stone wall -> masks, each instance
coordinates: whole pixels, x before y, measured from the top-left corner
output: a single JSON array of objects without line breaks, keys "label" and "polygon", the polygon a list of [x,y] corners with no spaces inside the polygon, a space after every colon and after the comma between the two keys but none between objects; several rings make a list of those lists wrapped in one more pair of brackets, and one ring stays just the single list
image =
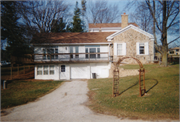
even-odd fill
[{"label": "stone wall", "polygon": [[[134,30],[135,29],[128,29],[128,30],[122,33],[121,33],[113,38],[111,42],[114,43],[126,43],[126,55],[124,56],[118,56],[114,55],[114,51],[113,48],[111,49],[113,56],[113,61],[114,63],[118,61],[119,58],[126,57],[133,57],[138,59],[143,64],[149,63],[153,63],[154,57],[154,49],[153,45],[154,42],[147,36]],[[136,50],[136,43],[138,42],[143,43],[148,42],[149,55],[137,55]],[[132,75],[138,75],[138,70],[128,70],[120,69],[120,77],[122,77]],[[121,63],[128,64],[138,64],[135,59],[129,58],[128,59],[124,59]],[[115,68],[113,64],[112,63],[109,73],[109,77],[113,77],[113,71]]]},{"label": "stone wall", "polygon": [[[152,63],[154,58],[153,50],[154,52],[153,44],[154,42],[149,39],[149,37],[143,34],[138,32],[133,29],[130,29],[114,37],[114,40],[113,38],[112,43],[121,43],[125,42],[126,44],[126,55],[124,56],[113,56],[113,61],[116,62],[119,58],[126,57],[134,57],[141,61],[144,64],[148,63]],[[137,42],[138,42],[142,43],[141,42],[145,43],[143,42],[148,42],[149,54],[147,55],[137,55],[136,50],[136,44]],[[130,64],[137,64],[137,62],[133,59],[126,59],[122,61],[125,63]],[[112,50],[113,52],[114,55],[114,50]]]}]

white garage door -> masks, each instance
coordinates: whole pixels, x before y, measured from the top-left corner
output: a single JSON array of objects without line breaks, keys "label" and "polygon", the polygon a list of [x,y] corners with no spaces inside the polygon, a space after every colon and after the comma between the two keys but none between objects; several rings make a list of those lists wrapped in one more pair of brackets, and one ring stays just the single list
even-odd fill
[{"label": "white garage door", "polygon": [[73,65],[75,66],[71,66],[71,79],[89,79],[90,77],[90,68],[86,65]]}]

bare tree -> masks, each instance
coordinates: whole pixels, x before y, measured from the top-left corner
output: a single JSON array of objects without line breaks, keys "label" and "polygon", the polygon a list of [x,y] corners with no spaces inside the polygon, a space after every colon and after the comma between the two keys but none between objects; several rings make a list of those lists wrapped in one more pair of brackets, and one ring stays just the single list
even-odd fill
[{"label": "bare tree", "polygon": [[57,1],[44,1],[40,0],[42,1],[34,1],[22,2],[20,3],[24,5],[22,6],[21,7],[21,12],[23,19],[26,24],[26,26],[29,26],[31,28],[33,26],[37,28],[39,32],[50,32],[52,27],[53,27],[53,20],[60,20],[60,18],[64,18],[68,17],[69,13],[69,5],[65,3],[64,2],[63,0]]},{"label": "bare tree", "polygon": [[[178,32],[179,30],[179,17],[178,19],[179,13],[179,1],[173,0],[166,1],[160,0],[153,1],[149,0],[146,0],[146,3],[153,19],[153,32],[155,39],[155,46],[157,50],[161,53],[162,57],[162,64],[165,66],[167,66],[167,59],[168,45],[178,40],[180,37],[179,35],[173,39],[168,41],[167,39],[168,35],[168,31],[170,33],[174,33],[174,34]],[[162,46],[162,50],[159,50],[157,47],[156,28],[161,34],[161,39],[160,39]]]},{"label": "bare tree", "polygon": [[146,5],[145,1],[141,1],[139,2],[138,2],[137,6],[134,12],[130,14],[130,17],[132,21],[136,23],[136,24],[140,26],[140,28],[146,31],[146,32],[153,33],[152,31],[153,25],[153,19],[151,15],[150,16],[150,12],[147,5]]},{"label": "bare tree", "polygon": [[91,23],[110,23],[114,22],[118,20],[121,20],[119,19],[120,17],[120,12],[118,8],[118,5],[116,4],[110,4],[106,1],[99,0],[94,2],[90,1],[89,0],[88,9],[88,21]]}]

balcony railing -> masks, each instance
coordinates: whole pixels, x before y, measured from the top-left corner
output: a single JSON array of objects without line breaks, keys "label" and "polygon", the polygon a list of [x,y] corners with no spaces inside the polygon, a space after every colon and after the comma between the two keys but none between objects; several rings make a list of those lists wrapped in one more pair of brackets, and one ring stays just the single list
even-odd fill
[{"label": "balcony railing", "polygon": [[33,54],[34,56],[34,62],[61,62],[99,62],[103,61],[105,62],[109,62],[110,58],[109,57],[109,53],[107,52],[102,52],[100,53],[65,53],[43,54]]}]

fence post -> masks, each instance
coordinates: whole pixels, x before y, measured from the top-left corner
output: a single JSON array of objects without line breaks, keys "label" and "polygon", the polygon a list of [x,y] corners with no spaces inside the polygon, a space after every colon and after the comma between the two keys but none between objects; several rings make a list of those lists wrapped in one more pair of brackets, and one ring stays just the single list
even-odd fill
[{"label": "fence post", "polygon": [[13,67],[12,64],[10,70],[11,68],[11,80],[12,78],[12,69]]},{"label": "fence post", "polygon": [[24,66],[24,75],[25,73],[25,64]]},{"label": "fence post", "polygon": [[19,74],[19,63],[17,69],[18,67],[18,76]]}]

